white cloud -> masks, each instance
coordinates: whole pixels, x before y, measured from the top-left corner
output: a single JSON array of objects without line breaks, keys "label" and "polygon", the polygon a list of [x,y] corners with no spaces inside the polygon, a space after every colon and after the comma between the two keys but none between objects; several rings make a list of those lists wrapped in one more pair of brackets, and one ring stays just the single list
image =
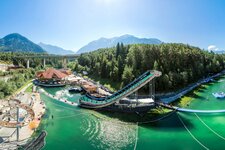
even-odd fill
[{"label": "white cloud", "polygon": [[216,45],[209,45],[208,47],[208,51],[218,51],[219,50]]}]

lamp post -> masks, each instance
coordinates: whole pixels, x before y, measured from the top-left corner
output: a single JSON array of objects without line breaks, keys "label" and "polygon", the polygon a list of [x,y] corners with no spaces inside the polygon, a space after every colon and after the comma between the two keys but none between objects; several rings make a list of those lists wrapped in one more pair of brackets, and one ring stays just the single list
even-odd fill
[{"label": "lamp post", "polygon": [[30,62],[28,58],[27,61],[27,68],[30,68]]}]

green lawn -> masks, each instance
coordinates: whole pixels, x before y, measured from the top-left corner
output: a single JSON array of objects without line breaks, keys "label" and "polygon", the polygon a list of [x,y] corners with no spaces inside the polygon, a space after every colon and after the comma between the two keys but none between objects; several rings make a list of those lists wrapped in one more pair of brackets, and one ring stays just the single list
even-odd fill
[{"label": "green lawn", "polygon": [[0,60],[0,64],[5,64],[8,65],[13,63],[10,61],[4,61]]},{"label": "green lawn", "polygon": [[31,84],[25,91],[25,92],[32,93],[33,84]]},{"label": "green lawn", "polygon": [[23,86],[18,89],[17,89],[15,93],[17,93],[21,91],[21,89],[22,89],[30,83],[31,83],[33,79],[32,79],[28,81],[23,85]]}]

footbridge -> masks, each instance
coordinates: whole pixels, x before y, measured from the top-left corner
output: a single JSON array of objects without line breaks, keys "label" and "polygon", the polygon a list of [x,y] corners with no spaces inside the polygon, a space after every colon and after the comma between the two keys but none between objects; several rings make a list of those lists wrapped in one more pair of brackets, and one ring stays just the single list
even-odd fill
[{"label": "footbridge", "polygon": [[[127,85],[125,87],[111,95],[106,97],[100,98],[95,97],[88,94],[87,94],[79,99],[79,106],[87,108],[100,108],[108,106],[113,104],[137,91],[139,89],[148,83],[153,82],[156,77],[157,77],[161,76],[161,72],[157,71],[148,71],[146,72],[134,80],[134,81]],[[154,86],[154,83],[152,83],[152,86],[150,87]]]},{"label": "footbridge", "polygon": [[163,103],[158,103],[156,102],[157,105],[170,109],[175,110],[180,112],[195,113],[225,113],[225,109],[215,110],[198,110],[194,109],[182,108],[175,106],[170,105]]}]

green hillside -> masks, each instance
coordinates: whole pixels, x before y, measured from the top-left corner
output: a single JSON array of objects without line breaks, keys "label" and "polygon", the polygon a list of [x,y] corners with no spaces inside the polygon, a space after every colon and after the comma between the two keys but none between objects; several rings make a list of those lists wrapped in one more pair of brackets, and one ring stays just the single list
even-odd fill
[{"label": "green hillside", "polygon": [[0,40],[0,52],[27,52],[40,53],[44,53],[45,51],[38,45],[34,43],[25,37],[17,33],[12,33],[14,34],[10,34],[1,39]]},{"label": "green hillside", "polygon": [[102,49],[92,52],[83,54],[79,57],[78,62],[73,65],[75,66],[70,65],[76,70],[84,69],[88,71],[91,76],[97,77],[103,79],[108,79],[109,83],[118,83],[122,86],[128,83],[145,71],[154,69],[162,71],[162,75],[157,81],[156,88],[160,91],[172,91],[187,86],[187,85],[207,76],[212,73],[216,73],[221,71],[225,68],[225,64],[224,60],[225,56],[208,52],[192,46],[181,44],[171,44],[149,45],[142,44],[123,46],[123,44],[119,44],[113,48],[108,48]]}]

